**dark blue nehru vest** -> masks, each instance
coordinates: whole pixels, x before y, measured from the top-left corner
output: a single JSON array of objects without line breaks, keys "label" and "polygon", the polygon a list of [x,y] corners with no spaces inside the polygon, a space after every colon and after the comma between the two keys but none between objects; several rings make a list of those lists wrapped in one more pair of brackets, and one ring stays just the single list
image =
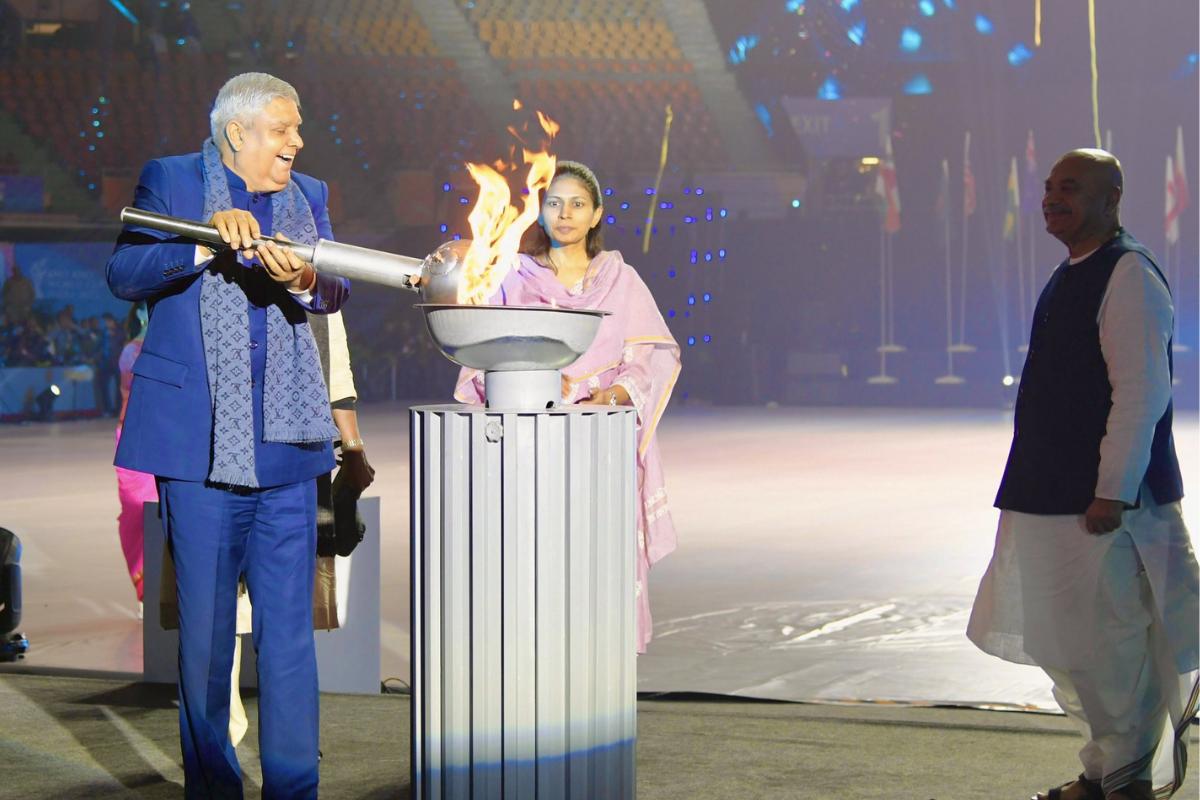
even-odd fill
[{"label": "dark blue nehru vest", "polygon": [[[1162,276],[1149,251],[1122,229],[1117,235],[1085,260],[1073,265],[1064,260],[1051,276],[1036,305],[1031,335],[1016,405],[1014,438],[995,504],[998,508],[1036,514],[1082,514],[1094,498],[1100,459],[1100,442],[1105,434],[1112,393],[1100,345],[1097,315],[1117,260],[1130,251],[1144,256]],[[1145,481],[1158,505],[1182,498],[1182,482],[1172,436],[1172,406],[1170,402],[1155,429]]]}]

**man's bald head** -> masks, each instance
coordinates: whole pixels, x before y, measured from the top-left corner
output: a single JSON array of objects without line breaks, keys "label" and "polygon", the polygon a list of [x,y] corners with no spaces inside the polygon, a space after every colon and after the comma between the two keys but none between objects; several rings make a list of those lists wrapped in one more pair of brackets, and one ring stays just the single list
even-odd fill
[{"label": "man's bald head", "polygon": [[1061,157],[1056,164],[1069,159],[1078,161],[1108,187],[1123,191],[1123,171],[1119,160],[1111,153],[1105,150],[1097,148],[1080,148],[1068,152]]},{"label": "man's bald head", "polygon": [[1081,148],[1067,152],[1056,161],[1046,181],[1043,208],[1047,231],[1067,245],[1072,256],[1077,256],[1097,247],[1113,235],[1119,227],[1119,205],[1123,190],[1123,174],[1119,160],[1105,149]]}]

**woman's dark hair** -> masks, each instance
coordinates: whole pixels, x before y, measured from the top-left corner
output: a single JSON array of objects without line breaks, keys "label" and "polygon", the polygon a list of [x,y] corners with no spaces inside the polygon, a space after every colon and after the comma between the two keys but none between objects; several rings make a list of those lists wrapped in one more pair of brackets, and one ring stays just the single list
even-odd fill
[{"label": "woman's dark hair", "polygon": [[[587,186],[595,209],[602,207],[601,191],[599,183],[593,171],[582,163],[571,161],[557,161],[554,178],[564,175],[568,175],[577,179]],[[549,252],[551,244],[550,238],[540,222],[530,227],[525,236],[520,251],[531,256],[538,257],[544,256]],[[593,258],[603,250],[603,217],[587,233],[585,247],[588,257]]]},{"label": "woman's dark hair", "polygon": [[144,326],[139,313],[139,309],[144,309],[145,305],[144,301],[139,301],[132,305],[127,315],[125,322],[127,337],[130,340],[135,339],[141,332]]}]

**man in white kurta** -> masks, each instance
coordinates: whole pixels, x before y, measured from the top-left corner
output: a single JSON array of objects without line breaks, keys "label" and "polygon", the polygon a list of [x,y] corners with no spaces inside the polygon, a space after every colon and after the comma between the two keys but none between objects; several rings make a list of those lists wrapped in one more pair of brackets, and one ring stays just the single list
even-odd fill
[{"label": "man in white kurta", "polygon": [[[1197,564],[1180,509],[1181,483],[1171,435],[1171,349],[1173,310],[1170,292],[1151,255],[1118,225],[1122,178],[1118,161],[1103,151],[1085,150],[1065,154],[1048,177],[1043,207],[1048,232],[1068,246],[1069,258],[1056,270],[1039,301],[1018,403],[1014,443],[997,502],[1001,510],[995,553],[979,589],[967,634],[981,649],[1006,660],[1040,666],[1053,678],[1056,701],[1080,726],[1085,738],[1080,778],[1036,797],[1067,800],[1134,800],[1168,796],[1182,784],[1186,730],[1197,702]],[[1089,374],[1087,363],[1094,353],[1097,368]],[[1063,401],[1064,393],[1085,392]]]}]

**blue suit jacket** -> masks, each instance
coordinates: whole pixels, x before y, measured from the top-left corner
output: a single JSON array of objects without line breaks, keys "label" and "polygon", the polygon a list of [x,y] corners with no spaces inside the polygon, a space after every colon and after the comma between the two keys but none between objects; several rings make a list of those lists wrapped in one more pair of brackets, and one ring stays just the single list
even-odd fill
[{"label": "blue suit jacket", "polygon": [[[212,262],[195,265],[196,244],[145,228],[126,226],[106,267],[109,289],[123,300],[148,300],[150,317],[143,350],[135,363],[131,392],[115,462],[118,466],[178,480],[205,481],[211,466],[212,411],[200,322],[201,274]],[[328,313],[338,310],[350,292],[346,279],[318,275],[310,305],[301,302],[259,270],[248,270],[229,252],[219,255],[214,266],[239,276],[247,295],[253,385],[256,477],[263,488],[307,480],[334,468],[330,442],[304,445],[262,441],[262,381],[266,356],[266,307],[277,304],[293,324],[305,321],[305,311]],[[133,205],[141,209],[199,221],[203,213],[204,189],[200,154],[154,159],[142,170]],[[272,234],[270,194],[248,192],[243,181],[227,169],[233,207],[248,210],[258,219],[263,234]],[[309,202],[320,238],[333,239],[326,205],[328,190],[324,182],[293,172],[293,179]]]}]

